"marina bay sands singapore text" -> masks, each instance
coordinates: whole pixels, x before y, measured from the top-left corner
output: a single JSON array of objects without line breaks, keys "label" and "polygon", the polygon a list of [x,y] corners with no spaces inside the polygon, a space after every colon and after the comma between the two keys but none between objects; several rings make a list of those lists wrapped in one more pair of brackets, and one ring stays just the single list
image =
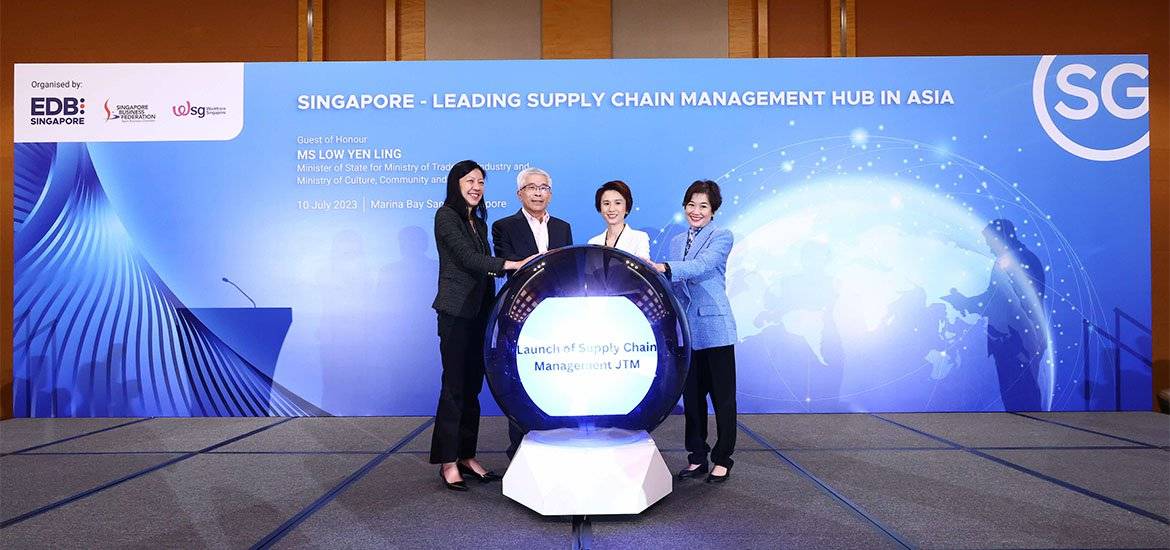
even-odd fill
[{"label": "marina bay sands singapore text", "polygon": [[952,105],[956,102],[950,89],[861,89],[857,90],[711,90],[689,91],[612,91],[455,93],[437,93],[426,95],[407,93],[309,94],[297,95],[297,109],[302,111],[331,110],[390,110],[428,107],[432,109],[506,109],[621,108],[736,107],[786,107],[902,105]]}]

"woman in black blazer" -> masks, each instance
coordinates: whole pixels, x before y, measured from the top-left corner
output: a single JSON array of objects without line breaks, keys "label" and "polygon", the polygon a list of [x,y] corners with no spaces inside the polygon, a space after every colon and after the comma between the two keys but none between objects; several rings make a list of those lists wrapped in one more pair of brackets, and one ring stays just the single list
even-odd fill
[{"label": "woman in black blazer", "polygon": [[494,277],[502,275],[504,271],[517,269],[529,260],[511,261],[490,256],[487,236],[486,209],[483,202],[485,170],[473,160],[464,160],[454,165],[448,174],[446,197],[443,205],[436,211],[434,232],[439,256],[438,292],[432,306],[437,311],[442,369],[442,382],[433,431],[430,459],[431,464],[441,464],[440,476],[449,489],[465,492],[468,488],[462,476],[470,476],[485,482],[501,478],[485,468],[475,459],[480,411],[478,396],[484,381],[483,338],[494,297]]}]

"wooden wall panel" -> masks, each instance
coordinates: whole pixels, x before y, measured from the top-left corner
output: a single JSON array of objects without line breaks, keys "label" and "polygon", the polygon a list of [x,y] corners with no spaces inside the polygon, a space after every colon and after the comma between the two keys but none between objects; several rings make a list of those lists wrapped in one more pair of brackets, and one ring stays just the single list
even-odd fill
[{"label": "wooden wall panel", "polygon": [[918,55],[1076,53],[1139,53],[1153,48],[1165,51],[1167,44],[1167,13],[1170,3],[1160,0],[1135,0],[1108,2],[1093,0],[1066,0],[1058,4],[1009,0],[941,3],[928,0],[857,0],[858,55]]},{"label": "wooden wall panel", "polygon": [[456,1],[448,0],[426,2],[426,47],[427,59],[539,59],[541,55],[541,9],[540,0],[498,0]]},{"label": "wooden wall panel", "polygon": [[326,25],[327,13],[325,4],[325,0],[309,0],[309,6],[311,9],[310,20],[312,24],[310,29],[312,37],[310,45],[312,51],[311,58],[312,61],[323,61],[326,59],[325,54],[325,49],[324,30]]},{"label": "wooden wall panel", "polygon": [[612,6],[610,0],[542,0],[541,9],[542,59],[569,59],[612,58]]},{"label": "wooden wall panel", "polygon": [[397,48],[398,60],[426,60],[425,46],[426,24],[425,20],[426,0],[397,0]]},{"label": "wooden wall panel", "polygon": [[398,33],[397,0],[384,0],[384,60],[396,60],[398,57]]},{"label": "wooden wall panel", "polygon": [[758,57],[768,57],[769,45],[768,46],[769,33],[768,29],[769,17],[768,12],[769,0],[757,0],[756,5],[756,52]]},{"label": "wooden wall panel", "polygon": [[[297,57],[298,0],[205,0],[196,5],[176,2],[154,2],[145,10],[141,2],[133,0],[107,0],[100,3],[62,0],[42,0],[35,2],[0,1],[0,183],[0,207],[7,227],[12,227],[13,167],[13,64],[19,62],[184,62],[211,61],[295,61]],[[5,230],[0,232],[3,252],[0,256],[0,408],[0,417],[10,416],[12,409],[12,354],[13,233]]]},{"label": "wooden wall panel", "polygon": [[745,58],[756,57],[758,53],[757,46],[757,33],[758,29],[757,14],[758,5],[756,0],[728,0],[728,56],[734,58]]},{"label": "wooden wall panel", "polygon": [[[74,0],[39,0],[35,2],[1,2],[0,8],[3,12],[3,32],[0,37],[4,46],[0,56],[8,62],[108,62],[291,61],[296,59],[296,24],[297,0],[204,0],[196,9],[185,3],[156,2],[147,10],[139,0],[107,0],[99,3]],[[245,21],[249,24],[224,24],[232,21]]]},{"label": "wooden wall panel", "polygon": [[831,48],[831,32],[837,32],[831,24],[830,0],[771,0],[768,4],[767,20],[768,46],[768,57],[829,57]]},{"label": "wooden wall panel", "polygon": [[858,55],[877,56],[924,55],[951,55],[1148,53],[1150,66],[1151,179],[1151,243],[1152,247],[1154,358],[1159,364],[1154,371],[1154,390],[1170,387],[1170,3],[1163,0],[1136,0],[1101,2],[1094,0],[1068,0],[1059,3],[1004,0],[941,3],[927,0],[857,0]]},{"label": "wooden wall panel", "polygon": [[330,0],[326,2],[315,0],[316,4],[323,4],[327,12],[323,25],[324,43],[324,59],[331,61],[385,61],[386,28],[386,0]]},{"label": "wooden wall panel", "polygon": [[725,0],[612,0],[613,58],[715,58],[728,56],[728,34],[727,5]]}]

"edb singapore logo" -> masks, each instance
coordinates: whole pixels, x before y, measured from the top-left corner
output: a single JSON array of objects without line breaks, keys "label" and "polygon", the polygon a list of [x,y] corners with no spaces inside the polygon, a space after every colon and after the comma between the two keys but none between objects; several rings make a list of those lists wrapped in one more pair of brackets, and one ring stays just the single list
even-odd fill
[{"label": "edb singapore logo", "polygon": [[85,124],[85,110],[86,106],[84,98],[70,97],[31,97],[29,125],[80,125]]},{"label": "edb singapore logo", "polygon": [[1039,123],[1049,137],[1064,150],[1084,159],[1103,162],[1126,159],[1149,148],[1149,128],[1148,123],[1149,103],[1148,68],[1133,62],[1115,62],[1114,58],[1070,58],[1065,64],[1057,60],[1058,56],[1048,55],[1042,57],[1035,71],[1032,88],[1033,104]]}]

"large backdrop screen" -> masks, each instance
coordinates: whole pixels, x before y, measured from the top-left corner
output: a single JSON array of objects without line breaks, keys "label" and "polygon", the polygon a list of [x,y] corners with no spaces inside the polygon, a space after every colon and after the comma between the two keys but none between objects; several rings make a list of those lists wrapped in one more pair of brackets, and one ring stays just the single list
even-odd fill
[{"label": "large backdrop screen", "polygon": [[594,190],[608,179],[627,181],[636,201],[628,223],[651,234],[653,258],[663,260],[669,239],[687,228],[681,214],[682,192],[694,179],[716,179],[726,198],[715,219],[736,234],[726,276],[740,340],[736,345],[740,408],[742,412],[1062,410],[1150,406],[1150,254],[1147,60],[1145,56],[1023,56],[1019,57],[218,64],[17,65],[15,71],[15,404],[18,416],[256,415],[269,414],[420,415],[433,413],[440,375],[433,297],[438,268],[432,226],[450,164],[468,157],[486,166],[490,222],[519,210],[514,176],[525,167],[543,167],[553,178],[552,214],[570,222],[578,245],[605,228],[593,205]]}]

